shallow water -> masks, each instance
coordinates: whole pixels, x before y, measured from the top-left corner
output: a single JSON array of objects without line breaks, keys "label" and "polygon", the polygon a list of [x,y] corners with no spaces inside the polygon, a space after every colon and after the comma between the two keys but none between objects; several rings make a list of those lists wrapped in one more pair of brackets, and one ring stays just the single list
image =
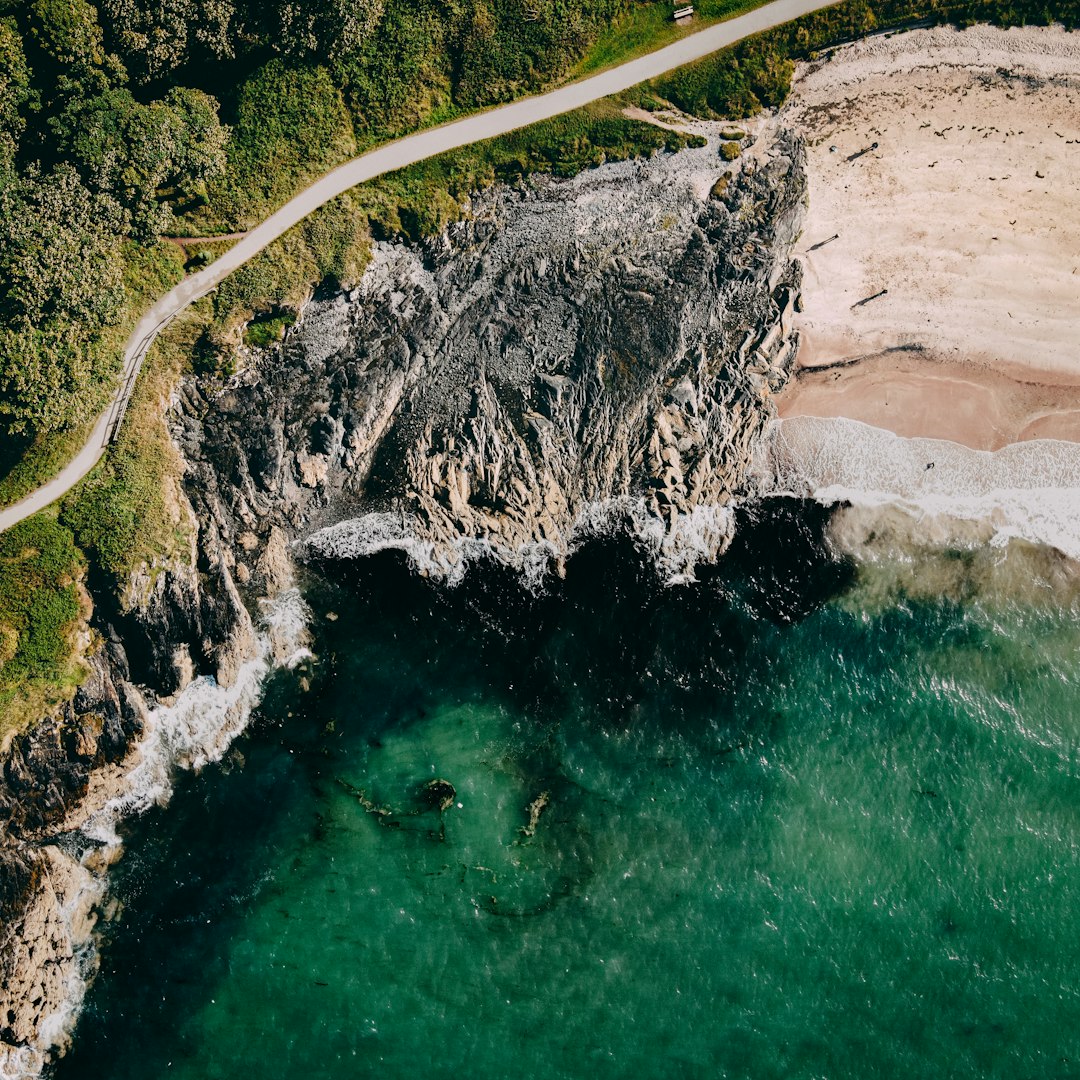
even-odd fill
[{"label": "shallow water", "polygon": [[[698,584],[664,589],[624,544],[594,544],[572,560],[565,580],[535,598],[495,571],[473,571],[458,589],[431,588],[384,556],[362,562],[347,586],[312,585],[320,663],[309,693],[289,674],[273,683],[256,726],[224,764],[183,780],[171,805],[136,822],[116,888],[124,904],[72,1052],[57,1071],[60,1078],[415,1077],[417,1069],[491,1077],[1041,1077],[1077,1075],[1080,953],[1080,632],[1072,605],[990,587],[983,577],[937,595],[909,587],[896,561],[853,569],[822,553],[823,510],[785,505],[755,528],[743,527],[736,550]],[[457,794],[444,813],[425,805],[421,786],[434,777],[451,781]],[[528,806],[547,794],[531,835]],[[1014,544],[997,561],[1027,558]]]}]

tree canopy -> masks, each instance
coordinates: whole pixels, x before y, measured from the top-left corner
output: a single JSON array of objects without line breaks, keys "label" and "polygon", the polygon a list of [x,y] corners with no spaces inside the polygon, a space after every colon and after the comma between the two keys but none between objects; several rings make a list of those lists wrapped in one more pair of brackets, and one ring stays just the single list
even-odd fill
[{"label": "tree canopy", "polygon": [[53,431],[91,418],[99,402],[88,390],[112,375],[116,360],[99,349],[101,331],[117,319],[123,297],[121,248],[124,218],[122,208],[109,196],[88,191],[71,165],[60,165],[44,175],[34,167],[0,191],[0,419],[11,433]]},{"label": "tree canopy", "polygon": [[[313,177],[364,146],[443,118],[535,91],[565,76],[597,38],[627,12],[632,19],[655,0],[0,0],[0,436],[36,436],[79,423],[91,416],[118,361],[116,325],[129,314],[121,284],[133,242],[141,253],[171,228],[202,236],[247,227]],[[849,0],[664,79],[652,91],[692,112],[751,111],[781,101],[786,92],[794,54],[884,21],[920,18],[1076,21],[1076,0]],[[438,223],[453,181],[440,179],[441,188],[417,214]],[[390,206],[387,221],[406,220]]]},{"label": "tree canopy", "polygon": [[183,194],[205,194],[205,183],[224,170],[227,133],[217,119],[217,102],[201,91],[174,87],[162,100],[142,104],[125,88],[113,88],[91,98],[72,97],[51,123],[59,146],[67,159],[78,167],[93,191],[112,196],[129,214],[130,232],[136,239],[149,240],[165,231],[173,218],[170,205],[159,196],[169,188]]},{"label": "tree canopy", "polygon": [[154,4],[143,0],[100,0],[102,19],[118,52],[122,55],[132,75],[137,81],[146,82],[166,78],[201,52],[217,59],[232,58],[235,54],[235,46],[240,30],[234,0],[158,0]]}]

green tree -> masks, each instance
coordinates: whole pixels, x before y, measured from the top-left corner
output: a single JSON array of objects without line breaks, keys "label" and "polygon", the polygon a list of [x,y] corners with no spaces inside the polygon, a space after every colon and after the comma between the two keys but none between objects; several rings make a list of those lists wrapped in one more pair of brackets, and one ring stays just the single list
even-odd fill
[{"label": "green tree", "polygon": [[305,0],[279,0],[277,15],[280,31],[270,39],[284,52],[325,61],[332,60],[356,51],[376,27],[384,12],[384,0],[319,0],[318,4]]},{"label": "green tree", "polygon": [[63,164],[44,176],[34,170],[0,191],[0,423],[10,434],[51,432],[91,418],[101,401],[91,388],[108,383],[116,360],[101,343],[101,329],[116,321],[123,298],[121,252],[123,214],[113,198],[86,190],[72,167]]},{"label": "green tree", "polygon": [[162,79],[188,62],[199,49],[219,59],[233,56],[238,30],[236,23],[236,7],[233,0],[157,0],[151,3],[146,0],[101,0],[101,13],[115,47],[119,50],[136,80],[142,82]]},{"label": "green tree", "polygon": [[6,186],[5,176],[13,166],[16,150],[25,125],[23,111],[34,98],[31,80],[31,72],[27,65],[23,44],[14,20],[10,18],[0,18],[0,188]]},{"label": "green tree", "polygon": [[29,9],[31,33],[40,48],[70,73],[77,73],[90,68],[103,66],[106,60],[102,31],[98,22],[96,9],[86,0],[32,0]]},{"label": "green tree", "polygon": [[222,174],[226,166],[230,130],[219,122],[218,103],[214,98],[199,90],[177,86],[168,92],[163,105],[172,111],[174,143],[171,180],[187,194],[205,195],[206,184]]},{"label": "green tree", "polygon": [[88,99],[73,98],[63,112],[51,122],[65,156],[79,165],[87,182],[95,191],[113,196],[129,213],[132,236],[146,241],[166,230],[173,214],[164,196],[204,192],[206,182],[224,170],[227,133],[218,120],[218,102],[199,90],[173,88],[163,101],[142,104],[125,88],[115,88]]}]

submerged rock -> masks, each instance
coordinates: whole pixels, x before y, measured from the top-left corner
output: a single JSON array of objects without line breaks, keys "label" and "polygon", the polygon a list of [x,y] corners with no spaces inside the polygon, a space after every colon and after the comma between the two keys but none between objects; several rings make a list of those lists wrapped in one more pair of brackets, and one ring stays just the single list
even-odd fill
[{"label": "submerged rock", "polygon": [[432,779],[424,784],[421,790],[421,799],[425,806],[443,812],[451,808],[456,798],[456,790],[453,784],[444,779]]}]

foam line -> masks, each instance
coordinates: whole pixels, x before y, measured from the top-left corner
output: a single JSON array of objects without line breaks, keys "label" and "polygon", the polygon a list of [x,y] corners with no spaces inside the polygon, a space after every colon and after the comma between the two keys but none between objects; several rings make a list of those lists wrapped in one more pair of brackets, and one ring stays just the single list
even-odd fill
[{"label": "foam line", "polygon": [[1014,537],[1055,548],[1072,559],[1080,560],[1080,444],[1053,440],[1035,440],[1009,445],[995,452],[972,450],[957,443],[925,438],[904,438],[887,431],[845,418],[798,417],[774,421],[762,442],[757,468],[760,494],[808,497],[826,506],[845,503],[861,507],[897,505],[915,517],[987,523],[994,529],[994,542],[1004,544]]}]

